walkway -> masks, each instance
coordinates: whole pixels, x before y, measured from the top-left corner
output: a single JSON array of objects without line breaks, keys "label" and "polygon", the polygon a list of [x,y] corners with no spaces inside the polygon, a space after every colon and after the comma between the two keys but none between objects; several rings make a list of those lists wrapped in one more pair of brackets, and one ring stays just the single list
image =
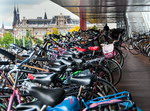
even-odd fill
[{"label": "walkway", "polygon": [[137,56],[129,54],[125,61],[125,63],[123,67],[123,76],[121,81],[118,85],[117,87],[119,91],[123,91],[125,90],[131,92],[133,99],[137,105],[138,106],[144,111],[150,111],[150,62],[148,58],[143,56],[144,55],[139,55]]}]

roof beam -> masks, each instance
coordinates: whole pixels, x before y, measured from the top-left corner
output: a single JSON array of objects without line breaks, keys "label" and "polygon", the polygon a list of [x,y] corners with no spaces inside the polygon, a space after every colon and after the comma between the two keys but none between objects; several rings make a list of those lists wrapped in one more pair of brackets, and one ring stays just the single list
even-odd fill
[{"label": "roof beam", "polygon": [[62,5],[62,7],[137,7],[137,6],[141,7],[150,6],[150,4],[146,4],[142,5],[144,4],[140,4],[138,5]]},{"label": "roof beam", "polygon": [[98,12],[88,12],[84,11],[86,12],[71,12],[76,14],[81,13],[97,13],[95,14],[101,13],[105,13],[103,14],[108,13],[121,13],[134,12],[150,12],[150,11],[112,11],[102,12],[96,11]]}]

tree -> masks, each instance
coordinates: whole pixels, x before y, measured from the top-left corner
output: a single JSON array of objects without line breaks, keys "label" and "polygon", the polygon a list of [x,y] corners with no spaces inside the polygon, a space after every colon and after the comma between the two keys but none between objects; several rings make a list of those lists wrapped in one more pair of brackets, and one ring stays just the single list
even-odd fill
[{"label": "tree", "polygon": [[68,31],[70,32],[77,32],[81,29],[80,28],[79,26],[75,26]]},{"label": "tree", "polygon": [[[27,48],[31,48],[30,39],[29,41],[28,37],[24,37],[25,47]],[[16,39],[16,44],[20,46],[23,46],[23,40],[21,39]]]},{"label": "tree", "polygon": [[58,29],[54,27],[53,29],[52,27],[52,34],[54,34],[58,35],[59,33]]},{"label": "tree", "polygon": [[26,37],[24,38],[26,42],[27,40],[28,42],[28,44],[26,43],[25,44],[30,47],[32,47],[32,46],[34,43],[34,35],[33,37],[30,30],[26,30]]},{"label": "tree", "polygon": [[3,38],[0,38],[0,47],[3,47]]},{"label": "tree", "polygon": [[35,43],[39,45],[40,45],[44,42],[43,41],[37,38],[36,37]]},{"label": "tree", "polygon": [[97,28],[95,24],[91,29],[97,30]]},{"label": "tree", "polygon": [[10,32],[5,32],[3,38],[1,40],[1,45],[4,47],[8,48],[10,44],[14,42],[14,38]]}]

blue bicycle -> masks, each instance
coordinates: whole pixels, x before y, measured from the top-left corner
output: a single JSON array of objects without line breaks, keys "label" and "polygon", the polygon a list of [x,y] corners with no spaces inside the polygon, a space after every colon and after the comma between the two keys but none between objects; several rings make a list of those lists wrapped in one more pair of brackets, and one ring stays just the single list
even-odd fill
[{"label": "blue bicycle", "polygon": [[105,96],[96,97],[95,99],[91,99],[89,100],[88,96],[83,97],[82,95],[83,95],[87,92],[84,92],[85,85],[86,86],[91,84],[93,80],[93,76],[86,76],[84,77],[71,78],[71,81],[76,84],[80,85],[77,96],[70,96],[66,97],[66,92],[64,89],[60,88],[47,89],[45,88],[35,86],[31,86],[28,90],[30,95],[38,99],[38,100],[28,103],[19,104],[16,108],[16,111],[143,111],[136,107],[136,106],[134,102],[132,102],[131,96],[129,92],[124,91],[124,92],[117,93]]}]

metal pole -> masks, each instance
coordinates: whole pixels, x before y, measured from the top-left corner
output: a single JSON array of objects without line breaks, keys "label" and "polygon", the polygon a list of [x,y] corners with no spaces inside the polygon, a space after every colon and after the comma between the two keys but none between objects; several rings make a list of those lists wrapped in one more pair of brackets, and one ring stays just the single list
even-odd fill
[{"label": "metal pole", "polygon": [[23,47],[25,47],[25,42],[23,34],[23,29],[22,31],[22,35]]},{"label": "metal pole", "polygon": [[16,38],[14,33],[16,32],[13,31],[14,43],[15,45],[16,43]]},{"label": "metal pole", "polygon": [[131,28],[131,26],[130,21],[128,16],[128,12],[127,14],[126,12],[125,17],[126,21],[125,19],[127,28],[128,37],[132,37],[131,31],[132,33]]}]

